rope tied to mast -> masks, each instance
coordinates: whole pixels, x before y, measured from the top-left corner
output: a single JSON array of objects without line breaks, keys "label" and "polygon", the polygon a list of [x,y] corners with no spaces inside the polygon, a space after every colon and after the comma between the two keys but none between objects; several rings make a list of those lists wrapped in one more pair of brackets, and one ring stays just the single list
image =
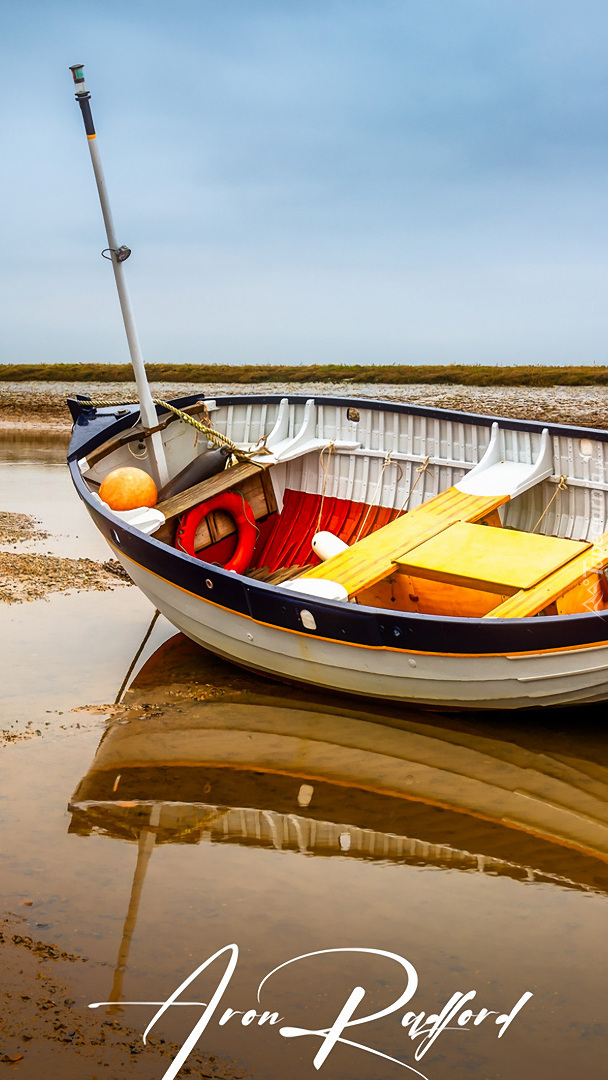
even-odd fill
[{"label": "rope tied to mast", "polygon": [[[237,460],[250,460],[252,452],[241,449],[228,437],[169,403],[159,398],[152,398],[153,403],[176,416],[179,420],[189,425],[202,434],[214,445],[220,449],[224,448],[229,449]],[[114,407],[139,403],[136,398],[123,398],[116,400],[101,398],[89,398],[81,402],[83,406],[94,408]],[[200,408],[204,408],[207,420],[208,414],[206,405],[203,401]],[[144,437],[151,432],[145,430],[142,433]],[[262,450],[256,452],[265,452]]]}]

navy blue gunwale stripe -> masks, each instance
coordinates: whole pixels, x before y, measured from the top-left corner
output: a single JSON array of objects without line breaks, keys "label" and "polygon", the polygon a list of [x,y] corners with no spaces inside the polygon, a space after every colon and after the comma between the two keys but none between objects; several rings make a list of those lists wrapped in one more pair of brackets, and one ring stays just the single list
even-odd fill
[{"label": "navy blue gunwale stripe", "polygon": [[[409,652],[461,655],[499,655],[593,646],[608,640],[608,611],[552,617],[496,620],[447,617],[410,613],[391,612],[363,606],[321,601],[287,592],[194,558],[116,521],[94,503],[74,459],[69,466],[76,489],[91,510],[100,531],[113,546],[117,544],[126,556],[145,569],[195,595],[259,622],[313,637],[322,637],[342,643]],[[299,614],[303,605],[313,613],[317,626],[316,632],[304,630]],[[206,584],[207,579],[213,583],[211,591]]]}]

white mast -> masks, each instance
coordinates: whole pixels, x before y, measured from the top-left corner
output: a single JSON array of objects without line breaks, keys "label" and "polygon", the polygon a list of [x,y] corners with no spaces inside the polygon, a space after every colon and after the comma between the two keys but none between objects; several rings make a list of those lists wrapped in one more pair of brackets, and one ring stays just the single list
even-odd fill
[{"label": "white mast", "polygon": [[132,252],[128,247],[118,246],[104,177],[90,105],[90,94],[86,88],[82,65],[70,66],[76,89],[76,99],[81,109],[103,216],[111,259],[133,368],[143,424],[150,433],[147,437],[150,456],[157,483],[162,486],[169,480],[161,433],[153,430],[157,427],[158,420],[146,374],[126,282],[123,264]]}]

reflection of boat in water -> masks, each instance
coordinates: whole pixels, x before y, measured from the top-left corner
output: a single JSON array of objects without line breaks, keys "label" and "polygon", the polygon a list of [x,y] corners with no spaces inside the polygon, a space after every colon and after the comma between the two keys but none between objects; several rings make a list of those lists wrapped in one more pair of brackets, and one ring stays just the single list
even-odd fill
[{"label": "reflection of boat in water", "polygon": [[324,695],[286,703],[283,690],[237,675],[214,659],[211,685],[199,651],[179,636],[162,646],[141,671],[127,696],[134,708],[105,732],[92,765],[71,798],[72,832],[98,831],[132,841],[151,828],[156,842],[214,842],[249,844],[322,856],[338,855],[395,862],[414,862],[521,877],[541,877],[580,887],[608,887],[608,767],[574,754],[559,738],[543,731],[541,751],[532,744],[537,736],[518,733],[517,741],[491,737],[477,722],[474,726],[384,709],[381,716]]},{"label": "reflection of boat in water", "polygon": [[93,832],[137,843],[137,859],[109,1002],[119,1003],[149,861],[156,844],[235,844],[318,857],[336,857],[490,875],[584,891],[608,892],[608,767],[571,753],[571,734],[550,738],[546,731],[519,731],[516,739],[494,737],[477,716],[473,727],[455,719],[396,712],[386,705],[374,713],[323,694],[284,701],[284,689],[239,673],[178,635],[160,647],[139,673],[125,698],[130,711],[107,728],[91,766],[72,796],[70,832],[85,836]]}]

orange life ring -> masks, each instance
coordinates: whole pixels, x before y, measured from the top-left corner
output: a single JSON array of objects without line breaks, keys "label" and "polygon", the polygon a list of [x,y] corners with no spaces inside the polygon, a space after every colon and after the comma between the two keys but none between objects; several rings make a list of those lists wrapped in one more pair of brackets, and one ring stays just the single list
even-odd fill
[{"label": "orange life ring", "polygon": [[174,545],[194,557],[198,557],[194,547],[195,536],[198,526],[205,516],[214,510],[222,510],[233,516],[237,529],[237,544],[233,555],[225,565],[225,569],[241,573],[249,566],[253,553],[257,535],[253,512],[243,496],[235,492],[226,492],[204,501],[183,515],[179,522]]}]

